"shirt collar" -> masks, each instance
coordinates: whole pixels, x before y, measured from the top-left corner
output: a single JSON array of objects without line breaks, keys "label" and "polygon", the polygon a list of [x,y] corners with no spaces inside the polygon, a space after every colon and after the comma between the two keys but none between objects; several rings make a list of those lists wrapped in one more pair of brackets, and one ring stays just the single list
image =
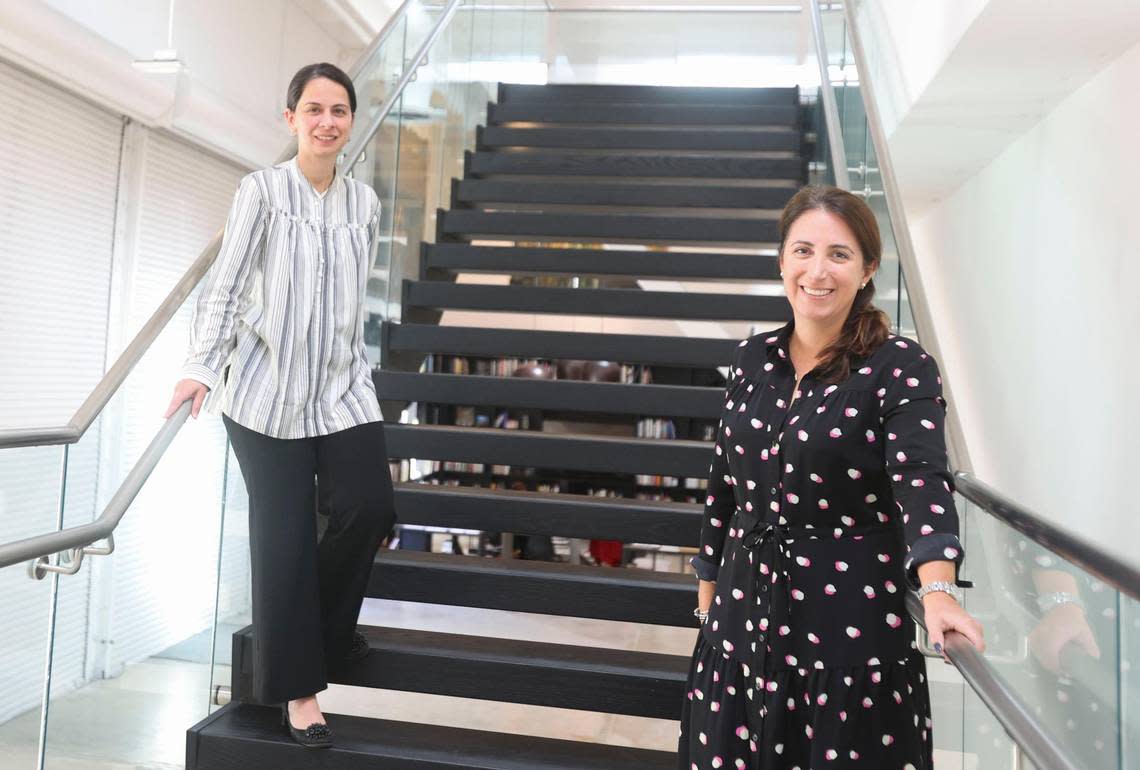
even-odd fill
[{"label": "shirt collar", "polygon": [[[309,180],[304,174],[299,167],[298,161],[296,155],[283,164],[289,169],[298,183],[305,189],[310,190],[319,200],[319,195]],[[331,196],[339,192],[345,183],[341,172],[339,168],[334,168],[334,177],[328,189],[325,194],[325,199],[329,200]]]},{"label": "shirt collar", "polygon": [[785,361],[790,365],[789,344],[791,333],[794,327],[794,320],[784,326],[762,335],[766,348],[768,361],[780,360]]}]

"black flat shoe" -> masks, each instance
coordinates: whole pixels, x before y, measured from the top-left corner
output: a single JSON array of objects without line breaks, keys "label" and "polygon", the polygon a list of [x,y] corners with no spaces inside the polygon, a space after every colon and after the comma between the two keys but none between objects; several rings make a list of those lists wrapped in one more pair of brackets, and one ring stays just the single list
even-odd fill
[{"label": "black flat shoe", "polygon": [[354,631],[353,637],[349,649],[343,658],[347,662],[355,662],[366,658],[370,653],[370,647],[367,638],[360,631]]},{"label": "black flat shoe", "polygon": [[294,741],[305,748],[320,749],[326,749],[332,747],[332,732],[326,724],[316,723],[311,724],[304,730],[299,730],[293,727],[289,718],[287,702],[282,707],[282,724],[288,729],[289,733]]}]

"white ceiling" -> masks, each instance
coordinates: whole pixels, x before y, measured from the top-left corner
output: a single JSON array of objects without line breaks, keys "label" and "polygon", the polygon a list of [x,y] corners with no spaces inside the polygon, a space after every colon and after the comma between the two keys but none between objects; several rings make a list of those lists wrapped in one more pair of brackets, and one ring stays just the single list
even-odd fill
[{"label": "white ceiling", "polygon": [[[990,0],[923,91],[919,94],[890,137],[889,146],[908,209],[917,215],[946,197],[997,157],[1009,144],[1039,122],[1063,100],[1131,47],[1140,43],[1140,3],[1135,0],[1082,0],[1078,2],[1040,2],[1036,0]],[[1121,93],[1120,99],[1134,99],[1136,95]]]}]

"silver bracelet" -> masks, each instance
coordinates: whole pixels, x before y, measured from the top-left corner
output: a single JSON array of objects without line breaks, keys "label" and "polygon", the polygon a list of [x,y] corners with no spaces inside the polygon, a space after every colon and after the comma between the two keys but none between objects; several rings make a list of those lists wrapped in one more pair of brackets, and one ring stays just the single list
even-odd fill
[{"label": "silver bracelet", "polygon": [[701,625],[706,624],[708,619],[709,613],[706,611],[702,612],[699,607],[694,609],[693,614],[698,620]]},{"label": "silver bracelet", "polygon": [[1078,596],[1068,592],[1059,591],[1036,597],[1036,602],[1040,612],[1043,614],[1055,608],[1064,604],[1074,604],[1084,610],[1084,604]]},{"label": "silver bracelet", "polygon": [[953,583],[946,581],[935,581],[922,586],[917,592],[917,595],[920,600],[930,593],[941,592],[946,593],[952,597],[957,603],[962,604],[963,596],[962,590]]}]

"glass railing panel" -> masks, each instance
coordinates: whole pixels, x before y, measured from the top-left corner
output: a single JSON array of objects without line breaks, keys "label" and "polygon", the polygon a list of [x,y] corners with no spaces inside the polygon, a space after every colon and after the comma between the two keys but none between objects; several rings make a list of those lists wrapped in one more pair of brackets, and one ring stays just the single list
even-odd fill
[{"label": "glass railing panel", "polygon": [[[1138,749],[1135,704],[1140,694],[1131,665],[1140,649],[1136,632],[1136,602],[967,501],[959,497],[959,510],[969,522],[964,544],[973,566],[974,588],[966,592],[966,607],[985,624],[987,646],[986,657],[1000,676],[1072,758],[1076,766],[1090,770],[1128,768],[1127,757]],[[981,733],[986,723],[969,723],[966,739],[981,749],[992,750],[994,735]],[[983,762],[982,767],[1005,767]]]},{"label": "glass railing panel", "polygon": [[357,91],[358,105],[356,117],[356,128],[361,129],[369,124],[378,113],[387,99],[394,93],[408,65],[411,53],[417,50],[435,25],[446,3],[429,0],[412,0],[402,6],[399,15],[392,18],[385,27],[383,39],[360,66],[354,82]]},{"label": "glass railing panel", "polygon": [[[59,578],[55,631],[51,650],[52,672],[44,752],[46,768],[69,769],[132,766],[176,766],[184,760],[186,728],[206,715],[209,692],[209,654],[213,640],[222,472],[222,428],[217,418],[188,423],[172,441],[115,531],[115,551],[110,556],[87,556],[78,574]],[[185,338],[186,329],[176,321],[162,334],[91,429],[71,450],[69,477],[76,480],[98,469],[91,484],[68,483],[64,524],[86,523],[99,516],[159,429],[182,352],[166,336]]]},{"label": "glass railing panel", "polygon": [[233,634],[252,623],[252,608],[249,539],[249,496],[232,448],[227,447],[224,474],[217,562],[218,590],[211,656],[210,707],[214,708],[228,702],[231,683]]},{"label": "glass railing panel", "polygon": [[[29,770],[36,767],[50,636],[50,617],[54,604],[54,580],[34,581],[27,578],[26,563],[0,569],[0,612],[5,621],[0,625],[0,654],[5,662],[0,668],[0,692],[7,694],[0,708],[0,752],[6,767]],[[65,482],[67,449],[59,446],[0,449],[0,542],[11,542],[58,529],[60,518],[60,494]]]}]

